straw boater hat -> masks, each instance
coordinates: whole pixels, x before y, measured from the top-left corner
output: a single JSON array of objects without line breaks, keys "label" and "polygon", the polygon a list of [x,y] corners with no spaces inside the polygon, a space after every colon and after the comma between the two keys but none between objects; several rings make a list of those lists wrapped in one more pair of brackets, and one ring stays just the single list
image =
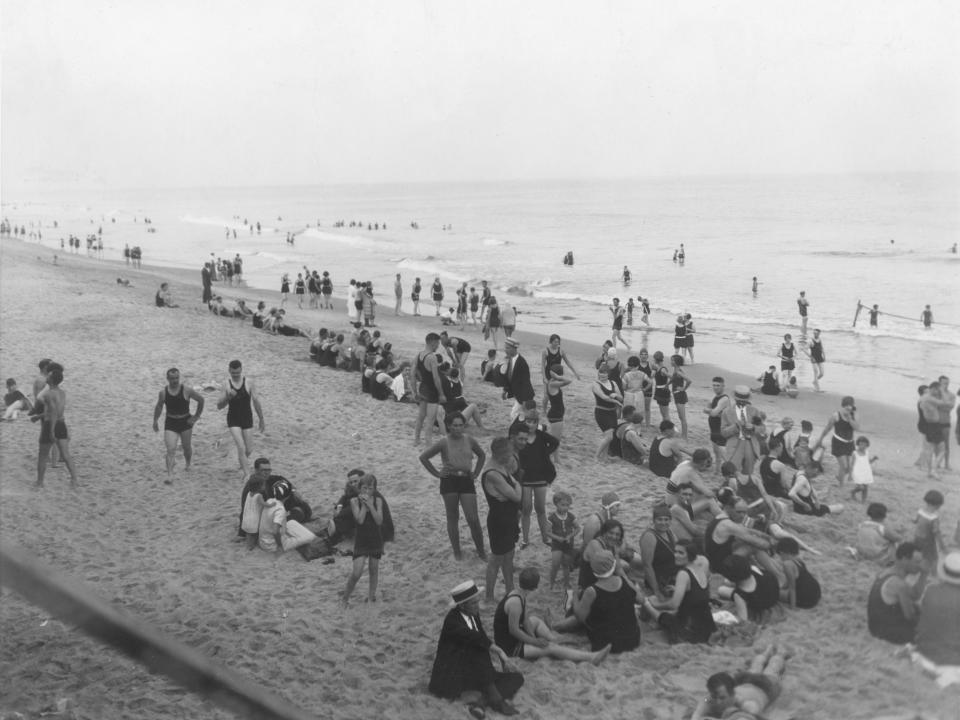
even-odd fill
[{"label": "straw boater hat", "polygon": [[519,348],[519,343],[516,339],[512,338],[507,338],[504,342],[505,346],[515,347]]},{"label": "straw boater hat", "polygon": [[735,400],[745,401],[749,402],[751,396],[751,392],[748,386],[744,385],[737,385],[734,389],[734,394]]},{"label": "straw boater hat", "polygon": [[943,582],[955,585],[960,585],[960,550],[953,550],[940,558],[938,565],[938,577]]},{"label": "straw boater hat", "polygon": [[458,606],[478,596],[482,589],[476,585],[473,580],[461,583],[451,590],[451,595],[452,601],[451,606]]}]

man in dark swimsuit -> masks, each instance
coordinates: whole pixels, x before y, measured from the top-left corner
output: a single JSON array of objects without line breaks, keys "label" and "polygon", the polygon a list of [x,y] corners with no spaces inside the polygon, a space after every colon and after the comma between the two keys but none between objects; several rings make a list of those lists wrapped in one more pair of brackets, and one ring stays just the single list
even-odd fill
[{"label": "man in dark swimsuit", "polygon": [[805,298],[805,291],[801,291],[798,299],[797,300],[799,314],[801,318],[801,335],[806,335],[808,316],[809,301]]},{"label": "man in dark swimsuit", "polygon": [[446,402],[439,371],[439,361],[437,351],[440,344],[440,336],[432,332],[426,335],[424,349],[418,354],[415,367],[414,375],[416,386],[414,392],[419,406],[415,429],[414,445],[419,445],[421,433],[426,425],[425,435],[426,445],[431,446],[434,424],[436,420],[439,406]]},{"label": "man in dark swimsuit", "polygon": [[248,459],[252,453],[253,417],[251,405],[256,412],[259,420],[258,425],[261,434],[266,430],[261,406],[253,381],[243,376],[242,365],[238,359],[229,362],[229,374],[225,390],[218,403],[218,409],[228,408],[227,425],[237,448],[238,460],[245,479],[250,475]]},{"label": "man in dark swimsuit", "polygon": [[730,398],[725,392],[725,381],[723,377],[717,376],[712,379],[712,385],[714,394],[709,407],[704,409],[703,413],[707,415],[711,441],[714,453],[715,469],[717,473],[725,460],[725,453],[726,439],[721,432],[722,416],[730,404]]},{"label": "man in dark swimsuit", "polygon": [[41,428],[37,469],[37,486],[42,488],[48,459],[51,448],[56,445],[70,473],[72,487],[78,486],[75,468],[69,450],[69,438],[67,428],[63,418],[66,404],[65,393],[59,386],[63,379],[63,367],[57,363],[50,362],[46,369],[46,386],[37,394],[35,407],[31,417],[32,421],[41,421]]},{"label": "man in dark swimsuit", "polygon": [[444,348],[451,360],[451,364],[459,370],[461,381],[466,381],[465,362],[472,348],[469,342],[459,337],[450,337],[447,331],[440,332],[440,343]]},{"label": "man in dark swimsuit", "polygon": [[[176,368],[171,368],[166,372],[167,386],[160,391],[154,413],[153,426],[154,432],[159,432],[159,419],[165,407],[166,413],[164,428],[164,440],[166,448],[165,460],[167,476],[164,484],[172,484],[176,450],[178,441],[182,442],[185,470],[189,472],[192,456],[192,428],[203,412],[205,399],[192,388],[188,388],[181,384],[180,371]],[[190,414],[190,400],[196,401],[197,407],[195,414]]]}]

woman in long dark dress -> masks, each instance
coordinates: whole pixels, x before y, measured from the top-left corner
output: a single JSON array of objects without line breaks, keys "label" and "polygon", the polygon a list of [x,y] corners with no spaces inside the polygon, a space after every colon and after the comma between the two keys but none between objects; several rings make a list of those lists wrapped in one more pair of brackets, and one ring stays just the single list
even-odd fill
[{"label": "woman in long dark dress", "polygon": [[675,560],[678,570],[672,595],[667,601],[648,596],[643,605],[667,632],[671,643],[706,643],[717,629],[711,611],[709,591],[709,563],[705,557],[699,554],[694,541],[679,541],[675,549]]}]

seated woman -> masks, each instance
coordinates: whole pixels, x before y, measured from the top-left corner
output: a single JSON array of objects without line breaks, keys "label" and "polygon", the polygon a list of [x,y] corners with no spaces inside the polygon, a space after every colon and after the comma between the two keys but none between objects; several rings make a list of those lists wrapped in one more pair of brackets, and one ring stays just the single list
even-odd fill
[{"label": "seated woman", "polygon": [[625,578],[628,572],[632,570],[636,573],[642,573],[643,567],[640,557],[636,551],[624,543],[624,529],[622,524],[617,520],[611,518],[603,522],[596,537],[590,540],[583,549],[578,580],[578,588],[583,589],[590,586],[596,579],[592,570],[592,558],[596,555],[608,552],[618,559],[616,570],[617,574]]},{"label": "seated woman", "polygon": [[319,362],[322,366],[331,367],[336,367],[338,352],[337,336],[334,336],[332,333],[328,335],[327,339],[321,342],[320,351]]},{"label": "seated woman", "polygon": [[758,391],[763,394],[776,396],[781,393],[776,367],[772,365],[756,379],[761,382],[761,386]]},{"label": "seated woman", "polygon": [[318,337],[311,342],[309,351],[311,359],[316,362],[321,363],[322,359],[322,349],[323,343],[328,339],[329,331],[325,328],[319,328]]},{"label": "seated woman", "polygon": [[789,498],[793,501],[793,508],[796,513],[821,517],[827,514],[836,514],[842,511],[844,507],[841,503],[829,504],[821,503],[809,478],[817,473],[813,462],[808,462],[806,466],[801,466],[794,477],[792,486],[788,494]]},{"label": "seated woman", "polygon": [[866,513],[869,519],[862,522],[858,527],[856,544],[855,548],[850,548],[856,558],[873,561],[881,565],[887,565],[892,564],[896,547],[904,539],[886,527],[885,522],[888,510],[885,504],[877,502],[871,502],[867,507]]},{"label": "seated woman", "polygon": [[781,566],[784,580],[781,584],[781,601],[787,603],[789,607],[807,609],[815,607],[820,601],[822,592],[820,584],[807,569],[806,564],[799,558],[800,546],[794,538],[783,538],[778,541],[776,549]]},{"label": "seated woman", "polygon": [[735,673],[719,672],[709,677],[707,681],[708,696],[699,703],[690,720],[707,720],[713,718],[723,718],[727,720],[755,720],[776,701],[781,692],[781,681],[788,654],[775,646],[771,646],[754,657],[747,670]]},{"label": "seated woman", "polygon": [[661,601],[668,596],[677,576],[678,567],[675,562],[675,553],[677,540],[671,529],[672,519],[670,507],[665,504],[658,504],[653,509],[653,527],[646,530],[640,538],[640,553],[644,568],[646,585]]},{"label": "seated woman", "polygon": [[276,318],[273,323],[273,332],[285,336],[296,336],[310,338],[310,334],[306,331],[298,327],[286,323],[285,316],[285,310],[281,308],[277,312]]},{"label": "seated woman", "polygon": [[264,330],[271,333],[275,333],[275,326],[279,319],[278,310],[276,307],[270,309],[264,317],[263,326]]},{"label": "seated woman", "polygon": [[478,428],[486,430],[482,423],[478,404],[468,402],[463,395],[463,386],[459,369],[451,366],[445,362],[441,365],[441,381],[447,402],[442,405],[446,415],[459,412],[468,423],[472,419]]},{"label": "seated woman", "polygon": [[721,598],[733,600],[736,615],[742,621],[752,620],[760,621],[764,614],[779,604],[780,598],[780,584],[777,577],[771,572],[766,571],[751,563],[749,559],[740,555],[730,555],[724,562],[720,572],[733,583],[733,587],[727,586],[721,587],[718,592]]},{"label": "seated woman", "polygon": [[672,594],[668,600],[648,596],[643,607],[667,631],[671,643],[707,643],[717,628],[714,621],[710,604],[709,587],[710,568],[707,559],[700,555],[693,541],[679,541],[675,549],[674,561],[678,569]]},{"label": "seated woman", "polygon": [[377,364],[370,379],[370,393],[377,400],[386,400],[391,399],[394,386],[398,378],[400,378],[400,384],[403,385],[403,373],[410,366],[409,362],[401,363],[399,367],[394,365],[392,355],[382,358]]},{"label": "seated woman", "polygon": [[238,299],[235,304],[235,308],[233,310],[233,317],[242,320],[253,316],[253,312],[246,304],[245,300],[241,299]]},{"label": "seated woman", "polygon": [[575,616],[586,627],[592,650],[598,651],[608,647],[615,654],[636,649],[640,643],[640,629],[634,605],[638,595],[636,587],[616,572],[618,564],[613,554],[605,550],[595,554],[590,561],[591,571],[596,581],[585,589],[574,605]]},{"label": "seated woman", "polygon": [[344,370],[349,370],[352,354],[352,348],[345,342],[345,337],[342,333],[337,335],[334,347],[332,348],[336,353],[335,367]]},{"label": "seated woman", "polygon": [[172,294],[170,292],[168,283],[161,283],[160,287],[155,296],[155,305],[158,307],[164,307],[177,308],[179,306],[173,302]]},{"label": "seated woman", "polygon": [[255,328],[261,329],[264,327],[265,315],[265,302],[261,300],[258,304],[257,309],[251,317],[252,325]]},{"label": "seated woman", "polygon": [[214,296],[208,303],[208,308],[211,313],[220,316],[232,316],[233,314],[224,304],[221,296]]},{"label": "seated woman", "polygon": [[[304,503],[298,502],[291,483],[281,476],[272,476],[267,482],[266,498],[258,492],[252,492],[247,495],[244,505],[241,529],[246,533],[248,542],[252,548],[255,544],[265,551],[271,552],[291,550],[316,540],[317,536],[301,524],[309,519],[311,509]],[[287,509],[287,503],[291,503],[293,509]]]}]

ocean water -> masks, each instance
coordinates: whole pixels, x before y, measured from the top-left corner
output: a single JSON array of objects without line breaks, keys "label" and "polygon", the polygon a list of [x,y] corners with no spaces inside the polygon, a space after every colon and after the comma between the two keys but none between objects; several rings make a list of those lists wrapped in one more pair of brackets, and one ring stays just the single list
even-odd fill
[{"label": "ocean water", "polygon": [[[487,279],[497,296],[520,309],[519,326],[600,345],[609,334],[611,297],[649,297],[653,310],[650,330],[641,329],[638,311],[624,334],[630,343],[671,352],[673,317],[690,311],[697,327],[696,359],[755,374],[774,362],[784,332],[800,337],[796,298],[802,289],[810,302],[809,328],[821,328],[827,356],[825,388],[913,408],[917,383],[956,369],[960,358],[960,300],[956,291],[960,256],[950,251],[960,235],[960,176],[941,174],[891,175],[723,177],[591,181],[74,191],[37,190],[3,197],[3,217],[43,233],[42,244],[55,246],[71,232],[82,237],[102,226],[106,255],[118,258],[125,242],[142,246],[145,264],[197,268],[211,256],[242,255],[251,299],[259,288],[279,289],[281,275],[308,268],[329,271],[342,295],[350,278],[372,280],[385,309],[393,307],[393,276],[401,272],[406,295],[417,275],[426,289],[436,274],[443,281],[450,305],[457,285]],[[858,301],[881,308],[879,329],[869,329],[865,312],[851,325]],[[934,329],[924,331],[918,319],[925,304],[933,306]],[[799,362],[800,386],[810,386],[810,366]],[[634,281],[625,287],[620,279],[624,264],[630,267]],[[682,242],[687,256],[682,266],[671,259]],[[337,220],[361,222],[362,227],[334,228]],[[572,268],[561,263],[568,250],[576,257]],[[756,296],[750,290],[753,275],[762,283]],[[386,223],[386,229],[366,230],[367,223]],[[259,235],[244,220],[262,223]],[[294,245],[286,243],[287,232],[297,233]],[[146,233],[145,216],[156,232]]]}]

